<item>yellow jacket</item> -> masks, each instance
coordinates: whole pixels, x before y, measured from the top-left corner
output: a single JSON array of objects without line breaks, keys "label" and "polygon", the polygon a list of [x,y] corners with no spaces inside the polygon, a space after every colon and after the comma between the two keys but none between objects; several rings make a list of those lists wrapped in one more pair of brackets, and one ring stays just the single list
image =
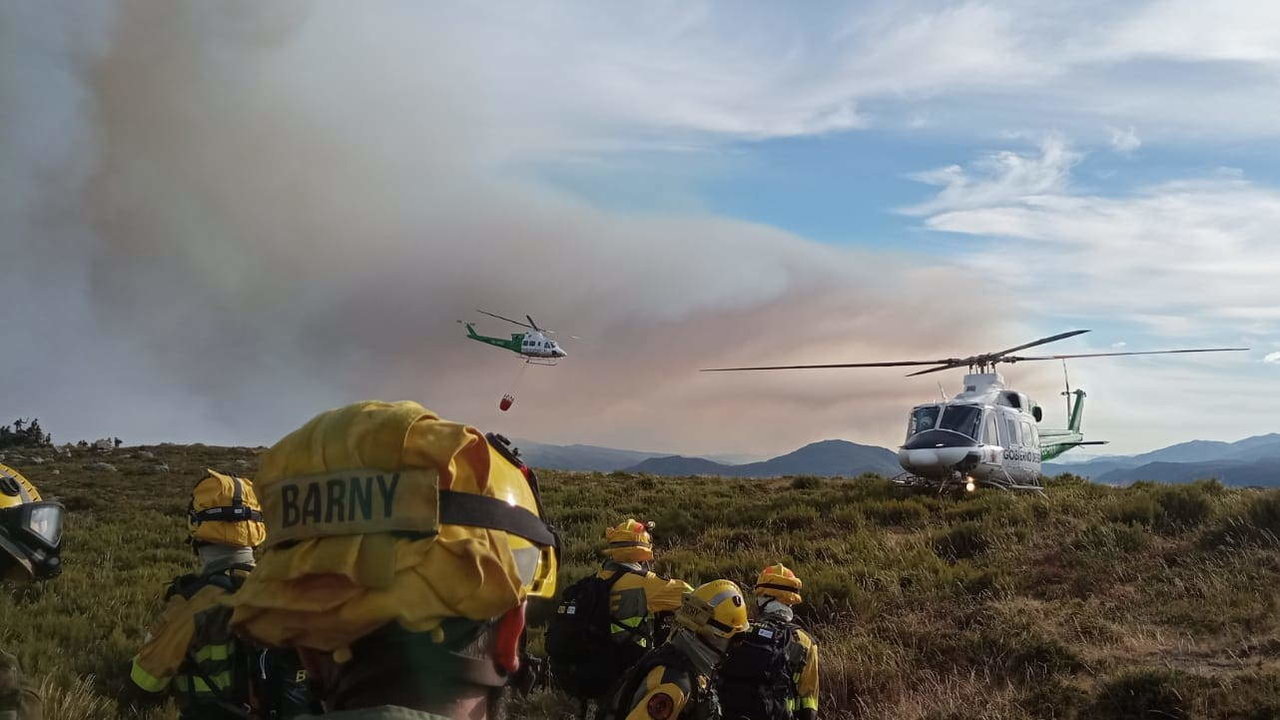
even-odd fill
[{"label": "yellow jacket", "polygon": [[819,691],[819,667],[817,642],[806,631],[797,628],[794,636],[796,643],[804,649],[804,659],[802,669],[794,677],[797,693],[792,710],[794,717],[811,719],[817,714]]},{"label": "yellow jacket", "polygon": [[657,612],[673,612],[679,608],[685,594],[691,592],[692,588],[681,580],[667,579],[651,572],[626,571],[625,567],[611,561],[606,563],[596,576],[607,581],[620,572],[625,573],[612,587],[610,595],[610,612],[613,619],[610,629],[614,638],[628,638],[643,646],[648,647],[647,638],[653,635],[651,618]]},{"label": "yellow jacket", "polygon": [[[237,676],[235,665],[239,660],[235,640],[228,626],[231,610],[224,604],[234,591],[215,583],[207,582],[205,577],[187,576],[176,581],[172,587],[163,613],[133,660],[130,679],[142,690],[152,693],[171,691],[182,706],[227,700],[237,704],[249,704],[246,678]],[[248,574],[243,569],[229,570],[236,583]],[[196,669],[187,664],[188,657],[196,663]]]}]

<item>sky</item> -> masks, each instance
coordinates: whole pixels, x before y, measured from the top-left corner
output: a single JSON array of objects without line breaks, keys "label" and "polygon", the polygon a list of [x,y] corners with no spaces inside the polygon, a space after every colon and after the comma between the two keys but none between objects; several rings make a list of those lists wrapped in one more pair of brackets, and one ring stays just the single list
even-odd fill
[{"label": "sky", "polygon": [[[352,3],[120,0],[65,4],[18,0],[0,5],[0,338],[0,421],[37,415],[58,441],[114,435],[130,443],[270,444],[321,410],[366,398],[417,400],[445,416],[521,438],[671,452],[771,455],[831,437],[896,447],[910,406],[960,389],[960,371],[907,379],[896,369],[706,375],[706,366],[928,359],[990,351],[1074,328],[1093,332],[1043,349],[1058,353],[1248,345],[1247,354],[1080,360],[1068,365],[1072,386],[1087,389],[1086,436],[1111,441],[1108,452],[1137,452],[1192,439],[1232,440],[1280,430],[1280,335],[1280,6],[1253,2],[903,2],[378,2]],[[559,329],[569,355],[558,367],[526,367],[513,355],[465,339],[459,319],[495,336],[520,330],[476,313],[477,307]],[[1006,379],[1047,407],[1046,425],[1062,425],[1062,367],[1051,362],[1005,366]],[[496,407],[505,392],[517,395],[511,412]]]}]

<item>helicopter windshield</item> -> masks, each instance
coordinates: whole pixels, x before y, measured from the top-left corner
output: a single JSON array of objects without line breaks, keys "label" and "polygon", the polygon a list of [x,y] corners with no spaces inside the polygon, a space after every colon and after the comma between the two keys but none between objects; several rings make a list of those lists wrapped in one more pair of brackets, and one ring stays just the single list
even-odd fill
[{"label": "helicopter windshield", "polygon": [[925,406],[914,409],[909,422],[908,437],[922,431],[932,429],[936,426],[941,409],[937,406]]},{"label": "helicopter windshield", "polygon": [[982,410],[979,406],[969,405],[951,405],[946,407],[941,419],[940,428],[957,432],[976,439],[982,416]]}]

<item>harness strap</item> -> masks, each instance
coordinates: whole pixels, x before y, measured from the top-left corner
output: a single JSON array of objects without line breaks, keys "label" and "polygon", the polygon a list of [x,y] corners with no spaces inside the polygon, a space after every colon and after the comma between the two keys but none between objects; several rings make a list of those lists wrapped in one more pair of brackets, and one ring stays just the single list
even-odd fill
[{"label": "harness strap", "polygon": [[800,592],[798,588],[788,586],[780,584],[770,583],[757,583],[754,588],[774,589],[787,592],[796,593]]},{"label": "harness strap", "polygon": [[505,531],[539,545],[556,547],[559,540],[545,522],[526,509],[509,504],[501,499],[469,493],[440,489],[439,494],[439,519],[442,524],[448,524],[479,527]]},{"label": "harness strap", "polygon": [[262,522],[263,518],[261,512],[241,505],[208,508],[197,512],[193,511],[190,516],[197,523],[214,521],[229,522],[249,521]]}]

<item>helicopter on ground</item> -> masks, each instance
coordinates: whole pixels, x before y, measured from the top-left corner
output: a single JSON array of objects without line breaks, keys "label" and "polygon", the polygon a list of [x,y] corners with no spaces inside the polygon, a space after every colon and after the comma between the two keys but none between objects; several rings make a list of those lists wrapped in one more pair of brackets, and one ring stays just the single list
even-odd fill
[{"label": "helicopter on ground", "polygon": [[1025,394],[1009,388],[995,366],[1028,361],[1062,360],[1065,378],[1067,359],[1117,356],[1246,351],[1250,348],[1210,348],[1025,356],[1012,353],[1079,335],[1090,331],[1076,329],[999,351],[958,358],[930,360],[723,368],[709,368],[704,372],[914,366],[934,366],[907,375],[911,377],[940,371],[968,367],[963,390],[951,399],[914,406],[909,414],[906,440],[897,453],[904,472],[893,479],[900,485],[943,492],[958,490],[973,492],[979,485],[1009,490],[1043,492],[1040,463],[1056,458],[1074,447],[1103,444],[1107,441],[1085,441],[1081,428],[1085,391],[1071,389],[1067,378],[1067,428],[1061,429],[1039,428],[1044,411]]},{"label": "helicopter on ground", "polygon": [[549,335],[554,335],[555,331],[545,330],[539,327],[530,315],[526,315],[527,323],[482,310],[476,310],[482,314],[508,322],[529,329],[529,332],[511,333],[509,339],[481,335],[476,332],[474,322],[457,321],[465,326],[468,338],[511,351],[525,359],[526,363],[550,366],[555,366],[560,358],[568,357],[563,348]]}]

